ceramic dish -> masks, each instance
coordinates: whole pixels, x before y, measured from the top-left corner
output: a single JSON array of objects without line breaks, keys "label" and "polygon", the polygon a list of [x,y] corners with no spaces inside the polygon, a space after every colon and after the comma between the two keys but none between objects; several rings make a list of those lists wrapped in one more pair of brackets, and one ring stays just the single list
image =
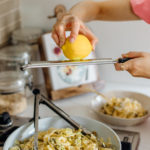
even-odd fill
[{"label": "ceramic dish", "polygon": [[[92,131],[96,131],[98,135],[104,139],[105,140],[107,140],[107,138],[110,138],[112,142],[112,144],[116,146],[117,149],[115,150],[121,150],[121,147],[119,138],[113,130],[106,125],[97,121],[91,119],[79,117],[74,117],[72,118],[83,126]],[[23,126],[22,126],[16,130],[9,136],[4,145],[4,146],[3,150],[9,150],[9,148],[13,146],[14,143],[17,139],[22,140],[29,137],[34,134],[34,129],[33,124],[29,123],[31,124],[27,124]],[[70,127],[64,120],[59,117],[55,116],[57,117],[46,118],[42,119],[39,120],[39,130],[42,131],[49,129],[51,127],[57,128],[61,128]]]},{"label": "ceramic dish", "polygon": [[100,119],[109,124],[115,125],[118,126],[131,126],[139,124],[144,122],[150,115],[150,97],[147,96],[143,94],[135,92],[125,91],[111,91],[103,94],[109,98],[115,97],[119,97],[123,98],[126,97],[134,99],[140,102],[144,108],[144,109],[148,111],[148,112],[145,116],[137,118],[131,119],[127,119],[116,117],[111,116],[100,112],[101,107],[106,103],[106,100],[101,97],[102,96],[98,96],[94,98],[93,99],[91,103],[92,107],[92,108],[98,115],[100,118]]}]

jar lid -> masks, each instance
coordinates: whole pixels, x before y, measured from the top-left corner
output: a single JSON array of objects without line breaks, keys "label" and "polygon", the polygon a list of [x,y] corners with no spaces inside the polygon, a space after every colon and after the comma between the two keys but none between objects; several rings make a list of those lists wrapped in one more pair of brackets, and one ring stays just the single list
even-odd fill
[{"label": "jar lid", "polygon": [[8,46],[7,46],[1,49],[0,52],[0,60],[6,60],[15,61],[26,60],[30,60],[30,57],[31,47],[26,44],[18,44],[20,45]]},{"label": "jar lid", "polygon": [[12,41],[14,44],[19,43],[26,43],[30,44],[37,43],[37,42],[39,38],[42,34],[43,33],[42,29],[38,28],[23,28],[15,30],[12,34]]},{"label": "jar lid", "polygon": [[21,73],[14,71],[7,71],[3,72],[0,72],[0,94],[10,94],[18,92],[24,90],[25,85],[25,81],[23,77],[22,73]]}]

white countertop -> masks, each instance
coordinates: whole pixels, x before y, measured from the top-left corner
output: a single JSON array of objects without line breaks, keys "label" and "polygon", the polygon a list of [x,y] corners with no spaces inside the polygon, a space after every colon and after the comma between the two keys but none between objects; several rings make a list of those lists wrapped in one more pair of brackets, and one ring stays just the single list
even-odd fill
[{"label": "white countertop", "polygon": [[[90,107],[91,100],[95,94],[91,93],[71,98],[55,101],[55,104],[65,111],[66,112],[71,115],[78,116],[89,117],[100,121],[99,117],[91,110],[91,105]],[[141,138],[138,150],[150,150],[150,145],[149,141],[150,137],[150,117],[147,121],[140,125],[131,127],[123,127],[123,129],[140,132],[140,138]],[[140,92],[142,93],[150,96],[150,86],[138,85],[132,85],[119,83],[115,83],[109,82],[110,83],[106,83],[105,88],[101,91],[104,92],[112,90],[126,90]],[[26,111],[23,113],[19,115],[21,116],[32,117],[33,113],[33,97],[31,97],[28,101],[28,107]],[[40,117],[46,117],[55,115],[54,113],[45,106],[41,105],[40,108]],[[119,129],[121,129],[121,127],[116,127]]]}]

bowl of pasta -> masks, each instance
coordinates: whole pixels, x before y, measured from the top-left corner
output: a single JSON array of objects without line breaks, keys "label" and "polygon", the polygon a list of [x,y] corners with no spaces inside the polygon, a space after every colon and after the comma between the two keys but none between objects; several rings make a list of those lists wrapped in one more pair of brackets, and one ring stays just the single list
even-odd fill
[{"label": "bowl of pasta", "polygon": [[[58,116],[54,117],[47,118],[41,119],[40,118],[39,123],[38,144],[38,149],[41,150],[94,150],[121,150],[121,146],[119,138],[115,132],[110,128],[106,125],[97,121],[91,119],[79,117],[72,117],[75,121],[79,123],[84,127],[91,131],[95,131],[90,135],[83,135],[80,129],[76,130],[71,128],[71,126]],[[22,126],[16,130],[9,136],[4,145],[4,146],[3,150],[29,150],[33,149],[34,137],[34,127],[32,123],[29,123],[23,126]]]},{"label": "bowl of pasta", "polygon": [[150,115],[150,97],[146,95],[140,93],[128,91],[111,91],[103,94],[109,99],[107,100],[106,100],[101,96],[97,96],[93,98],[91,103],[92,107],[92,108],[97,114],[100,118],[101,120],[109,124],[119,126],[131,126],[139,124],[144,122]]}]

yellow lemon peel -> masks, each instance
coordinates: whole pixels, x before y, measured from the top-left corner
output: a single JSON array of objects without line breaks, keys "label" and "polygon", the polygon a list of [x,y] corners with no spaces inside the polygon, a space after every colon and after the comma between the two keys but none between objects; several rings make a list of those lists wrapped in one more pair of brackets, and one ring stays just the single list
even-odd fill
[{"label": "yellow lemon peel", "polygon": [[92,46],[89,40],[83,35],[79,34],[75,40],[75,41],[71,43],[69,40],[69,36],[66,40],[65,43],[62,47],[63,52],[66,57],[71,60],[78,60],[82,59],[86,57],[90,54],[92,50]]}]

